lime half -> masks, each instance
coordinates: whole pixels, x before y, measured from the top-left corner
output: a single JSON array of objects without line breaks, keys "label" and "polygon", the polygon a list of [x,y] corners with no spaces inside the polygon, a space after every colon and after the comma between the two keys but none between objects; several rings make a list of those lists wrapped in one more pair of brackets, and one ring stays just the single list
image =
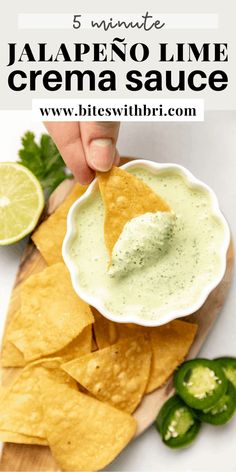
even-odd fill
[{"label": "lime half", "polygon": [[25,167],[17,163],[5,162],[0,164],[0,245],[5,245],[15,243],[31,232],[35,227],[37,223],[44,206],[44,198],[43,191],[39,182],[35,176]]}]

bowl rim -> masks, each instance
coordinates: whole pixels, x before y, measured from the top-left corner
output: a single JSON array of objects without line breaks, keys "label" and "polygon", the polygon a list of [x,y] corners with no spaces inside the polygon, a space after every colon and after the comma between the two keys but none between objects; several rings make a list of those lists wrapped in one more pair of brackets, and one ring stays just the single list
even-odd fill
[{"label": "bowl rim", "polygon": [[155,171],[166,170],[177,170],[184,176],[189,184],[198,186],[206,190],[210,196],[212,204],[212,214],[217,216],[221,221],[224,227],[224,240],[222,241],[220,258],[221,260],[221,267],[217,275],[202,291],[197,301],[192,304],[187,308],[171,311],[165,316],[155,319],[143,319],[137,315],[133,315],[121,317],[112,314],[103,304],[103,302],[80,287],[77,275],[77,268],[69,254],[69,249],[70,241],[76,232],[73,223],[73,215],[83,203],[97,188],[97,178],[90,184],[84,194],[77,199],[73,204],[70,209],[67,216],[67,228],[65,237],[62,246],[62,255],[65,263],[70,273],[73,287],[78,296],[101,313],[106,318],[111,321],[119,323],[133,323],[141,326],[150,327],[154,327],[163,325],[175,319],[178,319],[192,314],[202,307],[209,295],[218,285],[221,281],[225,273],[227,264],[227,253],[230,242],[230,230],[227,222],[220,209],[217,197],[214,191],[206,184],[196,177],[187,169],[181,165],[173,163],[159,163],[144,159],[133,159],[120,167],[126,169],[138,166],[143,166]]}]

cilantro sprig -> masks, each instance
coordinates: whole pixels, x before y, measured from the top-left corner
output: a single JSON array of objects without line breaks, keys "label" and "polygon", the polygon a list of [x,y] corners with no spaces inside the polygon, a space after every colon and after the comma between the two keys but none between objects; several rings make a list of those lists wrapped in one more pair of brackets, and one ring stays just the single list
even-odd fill
[{"label": "cilantro sprig", "polygon": [[39,180],[47,198],[57,186],[64,180],[72,177],[67,168],[58,150],[51,137],[46,134],[42,134],[38,143],[36,142],[34,132],[27,131],[21,139],[22,147],[19,151],[19,163],[28,168]]}]

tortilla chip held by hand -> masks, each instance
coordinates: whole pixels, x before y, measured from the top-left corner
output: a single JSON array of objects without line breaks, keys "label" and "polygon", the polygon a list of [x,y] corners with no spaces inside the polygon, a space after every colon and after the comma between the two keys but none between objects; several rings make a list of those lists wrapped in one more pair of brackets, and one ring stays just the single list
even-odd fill
[{"label": "tortilla chip held by hand", "polygon": [[111,257],[113,248],[121,233],[126,223],[133,218],[148,212],[167,211],[171,210],[168,204],[140,179],[123,169],[114,166],[110,171],[105,173],[97,172],[98,182],[105,210],[104,233],[106,246]]}]

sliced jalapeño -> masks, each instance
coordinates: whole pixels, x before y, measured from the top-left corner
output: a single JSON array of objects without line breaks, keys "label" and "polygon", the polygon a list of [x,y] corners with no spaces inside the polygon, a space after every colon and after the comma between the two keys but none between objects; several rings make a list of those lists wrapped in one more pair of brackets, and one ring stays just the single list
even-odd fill
[{"label": "sliced jalape\u00f1o", "polygon": [[236,358],[230,357],[221,357],[214,360],[217,362],[219,366],[220,365],[229,381],[233,384],[236,389]]},{"label": "sliced jalape\u00f1o", "polygon": [[210,408],[202,410],[203,411],[197,410],[198,418],[203,422],[209,423],[213,425],[222,425],[226,423],[231,419],[235,412],[236,404],[236,390],[232,383],[228,380],[228,387],[226,393],[222,395],[222,396],[214,406]]},{"label": "sliced jalape\u00f1o", "polygon": [[185,401],[187,405],[193,408],[202,410],[210,408],[216,404],[222,395],[226,392],[228,381],[221,367],[215,361],[199,358],[184,362],[174,375],[174,384],[177,392],[181,398]]},{"label": "sliced jalape\u00f1o", "polygon": [[184,403],[178,395],[174,395],[164,404],[159,413],[156,420],[156,426],[161,435],[163,442],[171,448],[180,448],[188,446],[195,438],[200,428],[201,423],[199,420],[194,414],[191,408],[184,404]]}]

